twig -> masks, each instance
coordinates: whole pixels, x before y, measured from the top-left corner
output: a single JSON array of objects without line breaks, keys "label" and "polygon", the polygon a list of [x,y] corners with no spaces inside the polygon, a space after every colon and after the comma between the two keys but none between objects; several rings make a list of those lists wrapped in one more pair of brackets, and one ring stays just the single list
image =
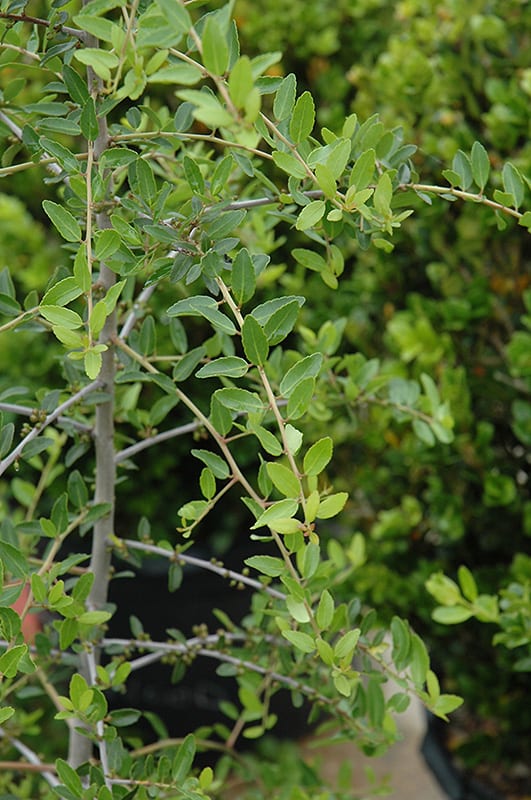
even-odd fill
[{"label": "twig", "polygon": [[101,380],[97,379],[85,386],[57,407],[54,411],[50,413],[38,427],[34,427],[8,456],[0,462],[0,476],[4,473],[9,466],[17,460],[28,443],[32,441],[40,435],[44,429],[61,417],[65,411],[95,389],[102,388],[104,384]]},{"label": "twig", "polygon": [[[105,728],[103,720],[99,719],[96,723],[97,742],[105,784],[110,788],[109,778],[110,774],[109,755],[108,757],[107,745],[105,737]],[[98,680],[97,675],[95,650],[92,646],[86,649],[86,662],[90,679],[90,683],[95,686]]]},{"label": "twig", "polygon": [[213,562],[183,553],[172,551],[153,545],[133,540],[125,539],[119,539],[119,543],[129,549],[139,550],[145,552],[161,556],[177,563],[182,562],[189,565],[196,566],[219,575],[224,578],[238,582],[264,592],[277,599],[285,600],[286,595],[282,592],[265,585],[258,581],[235,571]]},{"label": "twig", "polygon": [[[15,404],[0,402],[0,411],[4,411],[6,412],[29,417],[33,415],[38,408]],[[70,426],[83,433],[87,433],[93,436],[93,431],[92,426],[75,420],[69,417],[61,416],[57,420],[58,425]]]},{"label": "twig", "polygon": [[58,779],[39,758],[36,753],[17,738],[9,736],[1,726],[0,728],[0,736],[6,738],[21,755],[26,758],[29,763],[34,766],[37,771],[41,771],[43,776],[50,786],[54,787],[59,785],[60,781]]},{"label": "twig", "polygon": [[204,425],[199,421],[195,421],[184,425],[173,428],[142,440],[118,452],[115,457],[115,464],[120,463],[145,449],[167,440],[191,433]]}]

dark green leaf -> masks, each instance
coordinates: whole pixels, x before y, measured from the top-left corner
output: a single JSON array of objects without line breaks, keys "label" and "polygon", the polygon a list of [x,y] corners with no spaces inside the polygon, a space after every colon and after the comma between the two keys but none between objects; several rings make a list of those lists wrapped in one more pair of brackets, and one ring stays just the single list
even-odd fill
[{"label": "dark green leaf", "polygon": [[482,192],[488,180],[490,169],[490,163],[487,151],[481,143],[477,141],[472,145],[471,156],[471,166],[473,179],[479,187]]},{"label": "dark green leaf", "polygon": [[66,241],[73,242],[77,242],[81,241],[82,235],[80,225],[70,212],[62,206],[50,200],[44,200],[42,204],[45,212],[53,224]]},{"label": "dark green leaf", "polygon": [[256,280],[254,266],[248,251],[246,248],[242,248],[238,253],[233,262],[232,269],[232,279],[231,288],[237,303],[240,307],[254,296],[256,285]]},{"label": "dark green leaf", "polygon": [[248,315],[244,320],[242,328],[242,342],[245,354],[247,358],[251,363],[262,367],[266,362],[269,350],[268,340],[262,327],[252,315]]},{"label": "dark green leaf", "polygon": [[305,91],[298,99],[293,110],[289,128],[290,136],[295,143],[300,143],[309,137],[313,129],[315,122],[315,108],[313,98],[309,91]]},{"label": "dark green leaf", "polygon": [[290,72],[282,81],[276,93],[273,106],[273,113],[277,120],[281,121],[288,118],[291,114],[295,104],[296,92],[296,86],[297,82],[294,74]]},{"label": "dark green leaf", "polygon": [[94,99],[90,96],[85,103],[82,110],[79,122],[83,135],[88,141],[93,141],[97,138],[99,131],[98,121],[96,115]]}]

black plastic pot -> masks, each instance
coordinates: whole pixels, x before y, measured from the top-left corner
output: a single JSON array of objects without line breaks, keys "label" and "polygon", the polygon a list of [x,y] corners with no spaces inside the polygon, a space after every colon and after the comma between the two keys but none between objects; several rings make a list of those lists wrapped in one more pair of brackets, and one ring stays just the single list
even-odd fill
[{"label": "black plastic pot", "polygon": [[485,786],[471,776],[457,768],[446,746],[445,724],[440,720],[432,715],[428,715],[427,731],[421,747],[421,751],[426,763],[441,787],[450,800],[504,800],[503,796],[497,792]]}]

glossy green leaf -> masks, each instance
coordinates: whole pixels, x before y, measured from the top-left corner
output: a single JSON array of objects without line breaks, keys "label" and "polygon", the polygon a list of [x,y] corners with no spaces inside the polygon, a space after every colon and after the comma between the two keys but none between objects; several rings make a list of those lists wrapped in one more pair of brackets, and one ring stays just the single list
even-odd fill
[{"label": "glossy green leaf", "polygon": [[42,205],[45,212],[57,230],[66,241],[73,242],[77,242],[81,241],[82,235],[81,228],[79,224],[72,214],[65,208],[57,203],[49,200],[44,200]]}]

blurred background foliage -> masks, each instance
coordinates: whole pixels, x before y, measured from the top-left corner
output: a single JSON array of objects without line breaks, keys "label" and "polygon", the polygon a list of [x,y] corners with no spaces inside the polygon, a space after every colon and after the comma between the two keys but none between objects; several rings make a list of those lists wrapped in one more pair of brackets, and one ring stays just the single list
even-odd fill
[{"label": "blurred background foliage", "polygon": [[[247,246],[271,254],[271,263],[261,276],[263,295],[303,291],[307,297],[297,336],[310,353],[318,340],[330,342],[329,356],[360,352],[365,359],[378,359],[385,375],[408,379],[430,372],[454,419],[454,441],[432,445],[422,441],[386,405],[359,398],[329,414],[316,401],[311,437],[334,431],[334,485],[351,492],[347,526],[329,531],[329,537],[355,549],[355,570],[348,589],[388,618],[396,612],[409,617],[429,643],[448,690],[464,695],[476,729],[460,748],[470,763],[484,759],[522,760],[531,718],[529,704],[525,702],[525,673],[513,672],[514,652],[492,644],[494,628],[472,621],[451,630],[431,620],[434,603],[425,590],[425,580],[438,569],[453,576],[461,563],[471,568],[482,592],[495,594],[511,585],[529,586],[531,521],[529,493],[529,446],[531,442],[531,274],[525,230],[482,207],[437,201],[403,223],[391,255],[374,248],[364,252],[357,242],[346,238],[340,243],[346,264],[332,308],[319,276],[287,260],[298,235],[268,210],[250,214],[243,233]],[[378,112],[384,124],[403,128],[405,141],[419,146],[415,158],[424,183],[444,184],[441,174],[460,147],[467,151],[475,140],[483,141],[495,170],[509,159],[525,175],[530,175],[531,9],[523,0],[404,0],[395,4],[384,0],[236,0],[234,8],[243,51],[251,55],[274,50],[284,53],[270,70],[271,76],[296,73],[300,91],[307,85],[315,96],[319,125],[338,130],[346,114],[356,112],[361,121]],[[42,220],[37,169],[10,177],[0,188],[0,266],[13,265],[22,292],[41,291],[66,257]],[[135,491],[134,470],[120,487],[132,516],[119,522],[126,529],[144,514],[164,537],[175,528],[175,483],[163,479],[169,474],[182,476],[183,500],[188,499],[200,469],[179,462],[188,447],[176,440],[135,460],[147,489],[140,497]],[[12,386],[25,386],[33,393],[55,370],[53,347],[25,349],[24,334],[0,347],[0,392],[12,396]],[[223,529],[208,532],[215,552],[223,551],[242,528],[240,507],[226,505]],[[129,417],[129,385],[122,396],[124,431],[141,428],[142,419]],[[8,514],[9,498],[1,486],[0,515]],[[89,473],[80,441],[77,466]],[[24,102],[31,102],[31,82],[21,90]],[[161,105],[175,106],[173,96],[160,96]],[[150,408],[149,393],[142,393],[142,407]],[[178,408],[171,421],[179,425]]]}]

